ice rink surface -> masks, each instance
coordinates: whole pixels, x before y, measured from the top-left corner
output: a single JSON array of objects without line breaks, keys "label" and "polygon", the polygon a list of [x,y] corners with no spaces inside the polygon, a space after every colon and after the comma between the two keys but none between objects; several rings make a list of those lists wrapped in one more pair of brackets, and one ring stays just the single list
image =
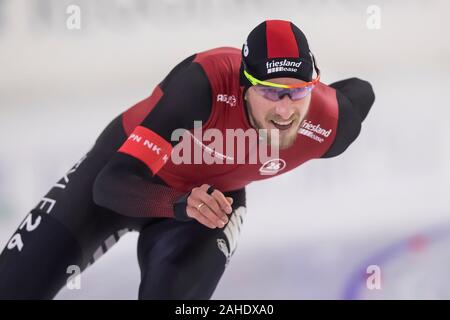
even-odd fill
[{"label": "ice rink surface", "polygon": [[[237,249],[213,297],[219,299],[371,299],[450,298],[450,278],[447,271],[450,263],[450,142],[450,41],[446,35],[450,27],[446,14],[450,11],[450,4],[446,1],[377,2],[359,1],[284,1],[283,10],[271,1],[164,1],[150,7],[143,1],[48,1],[2,0],[0,6],[0,246],[4,246],[23,218],[56,181],[89,149],[102,129],[119,113],[150,94],[153,88],[175,64],[192,53],[220,46],[240,47],[251,29],[266,18],[290,19],[305,31],[322,72],[322,82],[328,83],[354,76],[370,81],[375,89],[376,101],[357,140],[343,155],[332,159],[311,161],[297,169],[278,177],[249,185],[247,189],[248,211]],[[82,274],[82,290],[62,289],[57,299],[136,299],[140,276],[136,256],[137,233],[130,233],[93,266]],[[66,30],[66,6],[75,2],[82,8],[82,30]],[[381,290],[368,290],[366,286],[366,267],[378,264],[382,275]],[[372,30],[367,27],[367,8],[374,4],[380,8],[381,29]]]}]

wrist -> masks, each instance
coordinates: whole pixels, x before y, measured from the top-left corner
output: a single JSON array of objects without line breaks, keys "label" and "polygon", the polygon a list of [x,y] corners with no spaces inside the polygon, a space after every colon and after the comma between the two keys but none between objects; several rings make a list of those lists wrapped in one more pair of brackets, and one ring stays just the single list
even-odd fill
[{"label": "wrist", "polygon": [[192,192],[189,192],[181,197],[173,203],[174,218],[179,221],[188,221],[192,220],[192,218],[188,216],[186,208],[187,208],[187,200],[191,193]]}]

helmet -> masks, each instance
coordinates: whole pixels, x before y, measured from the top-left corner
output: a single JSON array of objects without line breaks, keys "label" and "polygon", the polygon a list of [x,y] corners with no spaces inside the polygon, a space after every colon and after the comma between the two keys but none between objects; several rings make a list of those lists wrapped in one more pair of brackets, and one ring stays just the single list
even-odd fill
[{"label": "helmet", "polygon": [[315,65],[314,57],[310,51],[307,39],[302,31],[290,21],[280,20],[266,20],[254,28],[248,36],[246,41],[243,45],[241,53],[242,57],[240,72],[240,82],[247,90],[252,84],[251,79],[266,80],[271,78],[286,77],[294,78],[309,82],[312,80],[313,70],[319,75],[319,71]]}]

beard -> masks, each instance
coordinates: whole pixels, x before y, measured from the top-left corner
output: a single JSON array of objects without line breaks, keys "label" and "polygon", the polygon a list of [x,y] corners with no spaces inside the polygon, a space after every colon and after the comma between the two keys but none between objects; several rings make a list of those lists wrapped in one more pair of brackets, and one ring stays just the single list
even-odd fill
[{"label": "beard", "polygon": [[295,142],[297,138],[299,129],[302,122],[306,116],[300,117],[300,114],[296,113],[290,117],[288,121],[292,121],[290,128],[285,130],[280,130],[274,127],[271,121],[273,120],[278,121],[282,121],[274,115],[268,115],[264,120],[264,124],[254,118],[250,111],[249,114],[252,124],[258,131],[260,137],[264,140],[266,140],[268,145],[276,147],[280,149],[280,150],[287,149],[292,146]]},{"label": "beard", "polygon": [[[309,113],[310,101],[310,94],[305,108],[305,104],[301,107],[295,109],[294,113],[287,120],[283,120],[280,116],[273,111],[268,113],[261,119],[257,119],[253,114],[252,109],[252,105],[246,95],[244,98],[246,106],[246,112],[250,123],[258,132],[260,140],[265,140],[269,146],[273,146],[281,150],[290,148],[295,143],[301,125]],[[287,128],[282,125],[280,127],[280,123],[284,123],[292,121],[291,125]],[[274,121],[279,122],[275,125]]]}]

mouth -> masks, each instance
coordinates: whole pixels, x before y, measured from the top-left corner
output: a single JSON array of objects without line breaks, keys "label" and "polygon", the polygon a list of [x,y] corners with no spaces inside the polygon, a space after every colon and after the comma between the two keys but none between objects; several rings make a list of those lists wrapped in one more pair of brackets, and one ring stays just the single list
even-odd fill
[{"label": "mouth", "polygon": [[281,131],[282,130],[287,130],[291,128],[294,121],[295,120],[285,121],[280,121],[270,120],[270,121],[275,127]]}]

